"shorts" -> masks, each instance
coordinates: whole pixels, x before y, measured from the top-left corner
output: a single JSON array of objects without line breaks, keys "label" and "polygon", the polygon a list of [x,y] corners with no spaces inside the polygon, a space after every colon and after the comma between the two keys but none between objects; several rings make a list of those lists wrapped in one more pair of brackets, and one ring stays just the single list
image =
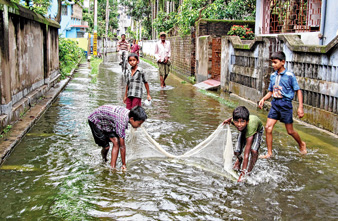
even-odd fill
[{"label": "shorts", "polygon": [[137,106],[141,106],[141,98],[135,97],[128,97],[126,100],[126,108],[130,110],[134,107]]},{"label": "shorts", "polygon": [[293,111],[292,102],[291,100],[287,100],[282,98],[283,99],[273,99],[271,103],[272,106],[268,115],[268,118],[278,120],[286,124],[292,124],[293,122]]},{"label": "shorts", "polygon": [[166,76],[168,76],[169,75],[170,67],[171,62],[169,60],[166,64],[158,62],[159,71],[159,75],[163,77]]},{"label": "shorts", "polygon": [[[264,127],[262,127],[260,131],[253,135],[253,141],[251,146],[251,150],[258,151],[260,147],[262,139],[262,138],[264,131]],[[235,147],[234,152],[236,152],[240,154],[242,153],[244,148],[246,144],[246,141],[245,132],[240,132],[239,136],[238,134],[238,139]]]},{"label": "shorts", "polygon": [[109,132],[111,133],[104,132],[95,126],[95,124],[88,120],[89,125],[91,129],[95,142],[98,146],[100,146],[104,148],[109,147],[109,142],[111,142],[109,138],[118,137],[120,137],[114,132]]}]

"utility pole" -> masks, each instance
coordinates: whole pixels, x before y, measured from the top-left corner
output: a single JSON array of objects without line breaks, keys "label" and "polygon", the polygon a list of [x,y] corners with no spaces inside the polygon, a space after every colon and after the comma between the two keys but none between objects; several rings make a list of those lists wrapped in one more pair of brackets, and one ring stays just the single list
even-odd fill
[{"label": "utility pole", "polygon": [[105,38],[104,43],[105,41],[104,48],[104,62],[107,62],[107,50],[108,48],[107,49],[108,44],[107,46],[108,42],[108,32],[109,16],[109,11],[110,13],[109,4],[109,0],[106,0],[106,21],[105,34]]},{"label": "utility pole", "polygon": [[97,54],[97,0],[94,0],[94,37],[93,41],[94,39],[93,46],[93,55],[96,56]]}]

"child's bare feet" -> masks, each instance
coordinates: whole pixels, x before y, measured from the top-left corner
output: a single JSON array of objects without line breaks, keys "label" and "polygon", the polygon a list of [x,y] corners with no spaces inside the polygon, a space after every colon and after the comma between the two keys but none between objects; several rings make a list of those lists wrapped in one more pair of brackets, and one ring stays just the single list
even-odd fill
[{"label": "child's bare feet", "polygon": [[127,169],[125,165],[124,164],[121,168],[122,171],[126,171]]},{"label": "child's bare feet", "polygon": [[302,142],[302,144],[299,149],[300,153],[304,155],[308,153],[307,152],[306,143],[304,142]]},{"label": "child's bare feet", "polygon": [[239,171],[241,166],[242,160],[241,158],[241,160],[239,159],[238,158],[233,167],[233,170],[238,171]]},{"label": "child's bare feet", "polygon": [[267,154],[265,155],[260,155],[259,158],[262,159],[268,159],[272,157],[272,154]]}]

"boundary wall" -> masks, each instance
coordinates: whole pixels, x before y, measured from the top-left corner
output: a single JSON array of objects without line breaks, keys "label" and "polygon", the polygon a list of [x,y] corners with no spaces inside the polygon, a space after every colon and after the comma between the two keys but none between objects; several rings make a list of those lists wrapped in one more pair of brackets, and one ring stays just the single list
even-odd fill
[{"label": "boundary wall", "polygon": [[[235,36],[222,36],[221,75],[221,86],[222,90],[234,93],[244,98],[257,102],[267,93],[271,73],[273,72],[270,61],[270,55],[274,52],[280,50],[284,51],[286,55],[286,68],[295,74],[303,94],[304,100],[304,110],[305,116],[301,119],[306,122],[334,133],[338,135],[338,35],[327,46],[305,45],[301,40],[299,35],[279,35],[273,36],[257,37],[248,44],[243,44],[239,37]],[[298,104],[296,96],[293,103],[295,118],[297,113]]]},{"label": "boundary wall", "polygon": [[0,0],[0,113],[0,128],[1,130],[8,125],[22,117],[25,112],[57,82],[60,76],[59,69],[58,28],[60,28],[59,24],[19,5],[5,0]]}]

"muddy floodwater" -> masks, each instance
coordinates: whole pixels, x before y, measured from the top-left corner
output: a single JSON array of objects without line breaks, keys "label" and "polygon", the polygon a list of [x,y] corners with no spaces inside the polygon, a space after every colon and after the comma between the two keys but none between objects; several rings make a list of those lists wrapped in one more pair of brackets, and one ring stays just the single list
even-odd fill
[{"label": "muddy floodwater", "polygon": [[[240,184],[219,175],[191,166],[164,159],[141,160],[127,166],[128,172],[114,172],[101,163],[100,149],[94,142],[87,121],[88,115],[97,107],[104,104],[124,105],[122,101],[124,90],[121,72],[116,55],[112,54],[108,63],[101,65],[97,79],[90,77],[86,63],[81,65],[71,81],[55,102],[23,139],[11,155],[0,168],[0,220],[11,220],[338,220],[338,151],[337,138],[307,126],[295,123],[295,128],[307,144],[309,153],[305,156],[299,155],[296,142],[286,133],[283,124],[277,123],[274,133],[274,158],[269,160],[258,160],[250,179],[251,183]],[[268,112],[258,109],[253,105],[224,94],[216,98],[205,94],[174,76],[169,76],[166,89],[161,91],[157,69],[142,61],[140,65],[146,70],[153,99],[152,106],[145,108],[149,118],[144,124],[149,134],[169,152],[175,154],[181,154],[197,145],[213,132],[222,121],[231,115],[233,108],[230,104],[247,106],[252,114],[258,115],[265,124]],[[232,127],[233,143],[237,136],[237,131]],[[265,140],[261,148],[261,153],[266,153]]]}]

